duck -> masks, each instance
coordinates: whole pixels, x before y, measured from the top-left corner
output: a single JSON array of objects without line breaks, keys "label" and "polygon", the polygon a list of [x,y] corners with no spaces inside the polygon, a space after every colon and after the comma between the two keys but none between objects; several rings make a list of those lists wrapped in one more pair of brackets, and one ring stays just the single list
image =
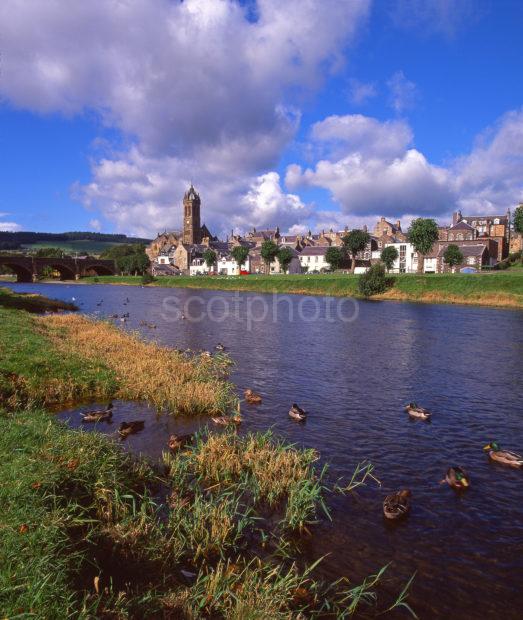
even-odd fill
[{"label": "duck", "polygon": [[493,441],[483,447],[483,450],[488,451],[488,455],[491,460],[501,463],[501,464],[516,468],[523,468],[523,457],[520,455],[510,451],[502,450],[500,445],[497,441]]},{"label": "duck", "polygon": [[225,346],[221,343],[219,343],[215,346],[215,350],[219,351],[223,351],[225,350]]},{"label": "duck", "polygon": [[215,424],[223,426],[227,426],[234,425],[236,426],[241,424],[242,420],[241,416],[238,414],[231,416],[222,416],[212,417],[211,419]]},{"label": "duck", "polygon": [[299,406],[295,403],[293,403],[289,411],[289,416],[294,419],[298,421],[305,421],[307,414],[305,410],[304,410]]},{"label": "duck", "polygon": [[457,490],[464,490],[470,486],[470,478],[464,469],[458,466],[452,466],[446,471],[445,479],[441,481],[441,485],[442,484],[446,483],[453,488]]},{"label": "duck", "polygon": [[262,403],[262,396],[254,392],[250,389],[246,389],[244,392],[245,401],[249,404],[252,404],[257,405]]},{"label": "duck", "polygon": [[121,423],[118,432],[121,437],[124,438],[143,430],[145,424],[145,420],[135,420],[137,421],[125,422],[125,421]]},{"label": "duck", "polygon": [[169,437],[168,446],[171,451],[176,451],[183,447],[192,443],[194,438],[194,434],[174,435],[174,434]]},{"label": "duck", "polygon": [[90,423],[91,422],[107,421],[111,419],[113,414],[112,412],[113,406],[112,402],[107,405],[106,409],[102,410],[95,410],[87,412],[82,415],[82,422]]},{"label": "duck", "polygon": [[426,409],[418,406],[415,402],[410,402],[405,407],[405,411],[408,412],[409,416],[413,418],[425,420],[429,420],[432,414]]},{"label": "duck", "polygon": [[212,357],[212,355],[210,351],[206,350],[203,350],[201,354],[202,357],[208,357],[208,358]]},{"label": "duck", "polygon": [[405,489],[398,492],[388,495],[383,502],[383,508],[384,516],[388,519],[397,520],[407,516],[410,511],[410,498],[412,494],[409,489]]}]

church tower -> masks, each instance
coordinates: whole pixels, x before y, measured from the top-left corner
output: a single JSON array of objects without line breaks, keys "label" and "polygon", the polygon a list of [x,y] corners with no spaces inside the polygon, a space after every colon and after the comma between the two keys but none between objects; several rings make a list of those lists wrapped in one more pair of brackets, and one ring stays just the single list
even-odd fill
[{"label": "church tower", "polygon": [[201,243],[200,205],[201,204],[199,196],[191,183],[190,189],[184,194],[183,205],[184,212],[183,219],[183,233],[182,242],[185,244],[197,244]]}]

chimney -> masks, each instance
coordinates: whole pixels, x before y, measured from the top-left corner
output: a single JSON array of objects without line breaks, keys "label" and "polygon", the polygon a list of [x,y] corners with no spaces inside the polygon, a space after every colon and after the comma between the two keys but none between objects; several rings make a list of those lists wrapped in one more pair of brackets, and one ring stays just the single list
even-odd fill
[{"label": "chimney", "polygon": [[453,213],[452,225],[454,226],[455,225],[461,221],[462,217],[462,215],[460,210],[457,210],[459,211]]},{"label": "chimney", "polygon": [[395,226],[398,231],[401,231],[401,223],[399,219],[398,219]]}]

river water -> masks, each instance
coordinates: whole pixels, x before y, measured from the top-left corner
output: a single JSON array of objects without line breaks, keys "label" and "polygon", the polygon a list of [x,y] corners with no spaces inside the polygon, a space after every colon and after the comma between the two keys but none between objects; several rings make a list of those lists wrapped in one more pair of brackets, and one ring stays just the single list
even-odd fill
[{"label": "river water", "polygon": [[[382,487],[373,482],[349,496],[328,496],[333,522],[322,521],[306,544],[306,554],[311,560],[327,554],[322,570],[327,577],[347,576],[355,582],[391,561],[384,587],[393,593],[416,571],[409,601],[421,618],[523,618],[523,472],[490,463],[481,448],[490,440],[498,440],[504,448],[523,452],[523,311],[391,302],[361,302],[324,298],[260,295],[215,291],[95,285],[41,284],[12,284],[12,288],[67,300],[74,298],[82,311],[100,317],[129,312],[127,322],[116,321],[124,329],[140,330],[145,336],[171,347],[212,350],[220,341],[236,363],[231,378],[240,391],[249,386],[263,395],[263,405],[244,409],[243,431],[273,429],[278,435],[304,446],[316,448],[329,466],[331,478],[350,477],[358,461],[370,460]],[[152,411],[144,433],[130,438],[129,448],[154,457],[161,453],[170,432],[194,430],[203,420],[160,417],[155,423]],[[407,486],[412,492],[412,511],[406,522],[391,526],[382,517],[382,500],[387,493]],[[439,483],[449,465],[461,465],[471,474],[472,486],[461,496]],[[434,412],[431,423],[410,421],[402,406],[413,399]],[[143,404],[116,403],[115,421],[144,416]],[[291,402],[297,402],[311,413],[305,425],[297,424],[286,416]],[[74,425],[78,425],[79,415],[66,413]],[[142,321],[156,324],[156,328],[140,326]],[[176,319],[182,311],[186,319]]]}]

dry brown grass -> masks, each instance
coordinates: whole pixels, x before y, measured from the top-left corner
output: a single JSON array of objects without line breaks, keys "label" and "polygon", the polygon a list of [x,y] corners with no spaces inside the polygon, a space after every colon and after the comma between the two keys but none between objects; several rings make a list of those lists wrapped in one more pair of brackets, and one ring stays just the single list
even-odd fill
[{"label": "dry brown grass", "polygon": [[373,299],[402,301],[411,301],[427,303],[440,303],[481,306],[496,307],[508,307],[521,308],[521,299],[517,295],[493,293],[458,295],[450,293],[429,291],[415,295],[394,289],[390,289],[386,292],[379,295],[373,296]]},{"label": "dry brown grass", "polygon": [[231,384],[223,380],[223,367],[212,358],[199,357],[191,358],[179,352],[155,344],[142,341],[138,336],[122,332],[112,325],[75,315],[58,315],[39,318],[39,323],[46,337],[50,339],[54,347],[65,355],[71,355],[92,361],[99,361],[116,373],[118,388],[116,397],[135,400],[145,400],[160,409],[168,409],[171,413],[188,414],[213,414],[226,412],[236,405]]},{"label": "dry brown grass", "polygon": [[274,440],[271,434],[250,434],[244,437],[239,437],[232,432],[218,435],[213,433],[207,437],[204,442],[199,442],[197,447],[191,454],[195,471],[210,485],[238,481],[245,475],[254,486],[256,495],[273,505],[288,495],[293,487],[311,479],[312,464],[319,457],[314,450],[299,450]]}]

